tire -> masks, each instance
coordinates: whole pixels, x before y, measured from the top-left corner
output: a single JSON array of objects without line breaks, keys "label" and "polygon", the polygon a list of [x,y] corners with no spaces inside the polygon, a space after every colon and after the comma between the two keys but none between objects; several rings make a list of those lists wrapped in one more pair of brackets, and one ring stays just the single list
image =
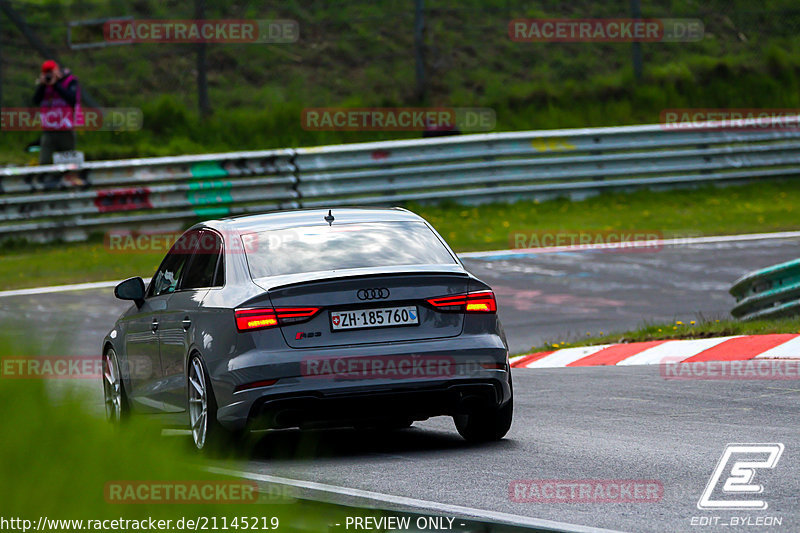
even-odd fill
[{"label": "tire", "polygon": [[393,429],[405,429],[413,427],[414,421],[415,420],[407,419],[402,419],[404,420],[399,420],[390,426],[392,430]]},{"label": "tire", "polygon": [[469,442],[488,442],[501,440],[507,433],[511,427],[513,415],[513,388],[509,375],[509,382],[512,392],[512,398],[503,406],[476,409],[467,414],[452,416],[458,433]]},{"label": "tire", "polygon": [[195,353],[190,356],[187,373],[187,383],[189,426],[192,436],[192,442],[196,450],[206,453],[212,450],[220,450],[234,441],[233,434],[220,425],[216,417],[217,409],[217,404],[206,366],[199,354]]},{"label": "tire", "polygon": [[120,367],[117,355],[113,348],[109,348],[103,355],[102,359],[103,369],[103,382],[104,402],[107,420],[114,425],[118,425],[125,421],[130,415],[130,410],[125,391]]}]

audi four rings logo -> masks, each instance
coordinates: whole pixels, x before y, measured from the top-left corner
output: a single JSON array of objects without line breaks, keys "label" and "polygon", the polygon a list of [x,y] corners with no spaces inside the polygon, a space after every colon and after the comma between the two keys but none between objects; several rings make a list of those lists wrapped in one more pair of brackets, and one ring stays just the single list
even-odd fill
[{"label": "audi four rings logo", "polygon": [[370,300],[385,299],[389,297],[390,293],[389,289],[383,288],[375,288],[373,289],[360,289],[357,293],[357,297],[361,300]]}]

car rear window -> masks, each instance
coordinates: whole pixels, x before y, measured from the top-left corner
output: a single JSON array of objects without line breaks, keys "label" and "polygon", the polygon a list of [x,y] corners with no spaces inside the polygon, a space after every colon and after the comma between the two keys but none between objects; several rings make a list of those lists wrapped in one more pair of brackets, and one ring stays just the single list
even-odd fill
[{"label": "car rear window", "polygon": [[298,273],[372,267],[442,264],[452,265],[456,262],[445,246],[425,223],[414,221],[343,224],[328,226],[310,226],[261,232],[243,235],[243,243],[251,274],[254,279],[271,276]]}]

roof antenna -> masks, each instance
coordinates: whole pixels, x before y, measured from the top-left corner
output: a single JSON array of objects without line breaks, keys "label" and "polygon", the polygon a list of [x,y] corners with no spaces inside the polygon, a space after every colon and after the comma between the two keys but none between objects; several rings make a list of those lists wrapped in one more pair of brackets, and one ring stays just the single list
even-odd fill
[{"label": "roof antenna", "polygon": [[324,218],[324,220],[329,223],[329,226],[332,226],[333,221],[335,220],[333,215],[332,214],[330,208],[328,213]]}]

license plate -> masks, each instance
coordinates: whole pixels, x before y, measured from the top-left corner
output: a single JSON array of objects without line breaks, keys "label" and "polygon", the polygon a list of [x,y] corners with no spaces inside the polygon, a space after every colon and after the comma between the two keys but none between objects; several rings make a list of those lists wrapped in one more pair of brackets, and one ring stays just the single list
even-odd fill
[{"label": "license plate", "polygon": [[331,325],[333,330],[337,330],[361,328],[384,327],[407,325],[415,325],[419,323],[418,316],[418,311],[416,306],[403,306],[405,307],[378,308],[333,312],[330,313]]}]

